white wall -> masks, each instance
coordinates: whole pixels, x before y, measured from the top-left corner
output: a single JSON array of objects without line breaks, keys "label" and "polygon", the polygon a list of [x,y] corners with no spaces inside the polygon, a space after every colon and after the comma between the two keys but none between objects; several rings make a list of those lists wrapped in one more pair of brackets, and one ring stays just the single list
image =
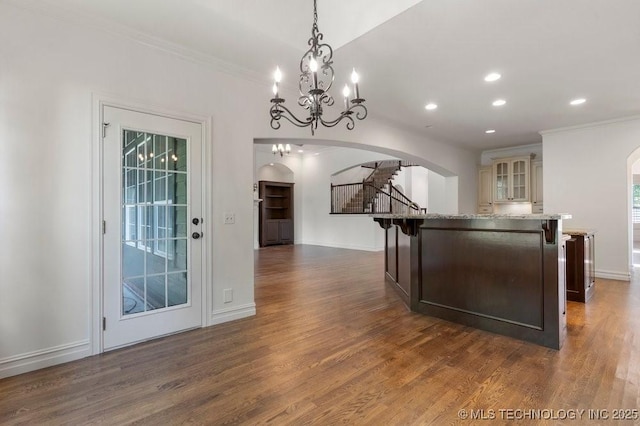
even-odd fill
[{"label": "white wall", "polygon": [[307,244],[374,251],[384,249],[384,232],[367,214],[361,215],[330,215],[331,202],[330,193],[331,175],[352,165],[389,158],[378,153],[363,150],[343,148],[335,148],[323,151],[318,155],[304,155],[303,160],[304,192],[303,215],[303,238],[302,243]]},{"label": "white wall", "polygon": [[400,190],[404,194],[411,199],[411,188],[412,184],[411,180],[411,176],[409,168],[404,167],[396,173],[396,175],[392,177],[392,184]]},{"label": "white wall", "polygon": [[447,213],[449,209],[446,199],[446,178],[429,170],[428,175],[429,188],[428,197],[428,213]]},{"label": "white wall", "polygon": [[259,168],[257,175],[257,182],[262,181],[267,181],[295,183],[294,175],[292,171],[281,164],[269,163]]},{"label": "white wall", "polygon": [[[98,349],[98,312],[95,291],[98,284],[94,253],[99,249],[98,217],[96,206],[99,157],[93,130],[99,119],[91,114],[95,95],[105,93],[126,103],[144,105],[150,108],[211,118],[207,149],[209,174],[205,182],[207,197],[205,223],[211,230],[203,243],[207,245],[205,288],[208,293],[205,324],[212,324],[254,314],[253,229],[254,138],[309,138],[308,130],[285,125],[278,132],[269,127],[268,113],[270,90],[269,76],[262,78],[210,58],[179,56],[173,46],[163,46],[156,40],[137,41],[114,32],[102,32],[94,25],[72,17],[57,18],[55,6],[8,0],[0,3],[0,139],[3,148],[0,157],[0,282],[0,377],[89,355]],[[455,203],[461,212],[474,212],[476,201],[475,154],[400,128],[370,116],[352,132],[343,128],[319,129],[318,135],[331,135],[332,141],[371,146],[390,155],[400,151],[428,161],[434,169],[460,182]],[[302,231],[305,241],[323,241],[311,227]],[[224,305],[221,295],[224,288],[233,288],[234,301]],[[235,212],[236,225],[222,226],[224,212]],[[326,213],[328,201],[304,207]],[[380,247],[378,234],[372,233],[371,247]],[[348,235],[335,235],[334,240],[348,244]],[[317,160],[305,159],[304,165],[312,170]],[[296,99],[295,92],[283,93],[289,99]],[[29,7],[45,9],[42,13]]]},{"label": "white wall", "polygon": [[453,177],[446,178],[432,171],[420,166],[404,167],[393,180],[394,185],[401,185],[406,196],[416,203],[422,208],[427,208],[429,213],[457,213],[457,180]]},{"label": "white wall", "polygon": [[640,156],[640,152],[635,152],[640,145],[640,117],[622,121],[595,124],[578,128],[543,132],[544,170],[544,194],[545,212],[566,212],[572,214],[573,218],[565,221],[564,228],[595,228],[596,275],[604,278],[628,279],[630,274],[631,226],[631,183],[632,165]]},{"label": "white wall", "polygon": [[[299,225],[302,231],[295,233],[305,235],[301,238],[296,238],[296,243],[366,250],[384,250],[384,235],[378,225],[372,226],[373,221],[367,214],[337,215],[330,215],[330,184],[359,182],[362,178],[363,171],[359,166],[345,170],[340,168],[344,165],[350,166],[373,161],[396,159],[389,156],[364,150],[335,147],[322,152],[317,156],[310,154],[295,158],[302,160],[300,171],[304,185],[301,197],[305,200],[296,218],[302,221]],[[406,167],[397,173],[393,180],[394,185],[400,185],[411,200],[413,190],[420,199],[423,207],[427,205],[428,170],[422,167]],[[363,169],[366,176],[371,173],[371,169]],[[256,150],[256,159],[261,155]],[[440,177],[444,185],[444,178]],[[296,182],[301,183],[299,178]]]},{"label": "white wall", "polygon": [[[332,184],[337,185],[360,182],[367,178],[373,171],[373,169],[356,166],[343,171],[340,171],[332,176],[331,179]],[[386,156],[382,154],[379,154],[381,158],[389,159],[393,157]]]},{"label": "white wall", "polygon": [[[245,102],[250,93],[262,90],[262,85],[213,71],[211,67],[178,58],[173,54],[126,39],[0,3],[0,52],[2,75],[0,79],[0,138],[2,144],[0,192],[4,198],[0,234],[0,377],[94,353],[98,343],[93,334],[100,313],[92,310],[95,281],[92,251],[100,238],[92,233],[92,225],[99,216],[99,210],[92,210],[93,195],[97,192],[92,180],[99,171],[94,166],[98,151],[92,130],[99,118],[92,116],[93,95],[103,93],[130,102],[184,114],[211,117],[213,124],[207,136],[210,176],[205,183],[208,195],[206,223],[210,228],[212,237],[205,240],[208,247],[205,286],[209,291],[205,325],[254,314],[253,274],[252,228],[252,222],[253,130],[251,125],[236,125],[236,117],[257,117],[265,111]],[[221,226],[224,212],[235,212],[236,226]],[[221,295],[224,288],[234,289],[234,301],[224,305]]]},{"label": "white wall", "polygon": [[422,208],[428,208],[428,212],[432,212],[432,208],[430,207],[428,198],[429,194],[429,170],[420,166],[407,167],[408,176],[408,182],[410,182],[410,192],[408,196],[412,201],[416,203]]}]

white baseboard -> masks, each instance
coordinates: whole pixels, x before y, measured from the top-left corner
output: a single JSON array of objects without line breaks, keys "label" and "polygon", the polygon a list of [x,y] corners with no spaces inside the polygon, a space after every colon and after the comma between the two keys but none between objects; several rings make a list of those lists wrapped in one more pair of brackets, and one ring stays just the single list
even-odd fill
[{"label": "white baseboard", "polygon": [[304,241],[300,244],[328,247],[348,249],[375,252],[384,250],[384,245],[381,247],[368,246],[347,244],[333,243],[320,242],[314,241]]},{"label": "white baseboard", "polygon": [[0,359],[0,379],[68,362],[87,357],[92,355],[89,340],[85,340],[49,348]]},{"label": "white baseboard", "polygon": [[611,271],[599,270],[595,270],[595,277],[605,279],[625,281],[630,281],[631,277],[629,272],[624,273],[624,272]]},{"label": "white baseboard", "polygon": [[248,304],[221,309],[215,310],[211,313],[210,320],[210,325],[219,324],[244,318],[256,315],[256,307],[255,303]]}]

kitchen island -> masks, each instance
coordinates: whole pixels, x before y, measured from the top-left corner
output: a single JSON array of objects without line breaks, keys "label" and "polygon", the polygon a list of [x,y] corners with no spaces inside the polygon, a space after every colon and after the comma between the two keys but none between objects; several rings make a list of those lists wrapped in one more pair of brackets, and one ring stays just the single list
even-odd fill
[{"label": "kitchen island", "polygon": [[434,214],[412,215],[374,214],[372,218],[386,230],[386,274],[391,284],[412,311],[418,312],[557,349],[561,349],[566,333],[565,240],[562,235],[562,220],[571,216],[560,214],[498,215],[446,215]]}]

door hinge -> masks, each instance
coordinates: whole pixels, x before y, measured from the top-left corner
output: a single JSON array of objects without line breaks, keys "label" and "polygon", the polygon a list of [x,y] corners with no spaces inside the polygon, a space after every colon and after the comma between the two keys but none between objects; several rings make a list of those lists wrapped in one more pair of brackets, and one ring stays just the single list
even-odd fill
[{"label": "door hinge", "polygon": [[103,317],[102,321],[102,325],[103,331],[106,331],[106,317]]},{"label": "door hinge", "polygon": [[106,234],[106,221],[103,220],[103,227],[102,225],[103,234]]},{"label": "door hinge", "polygon": [[106,130],[110,125],[110,123],[104,122],[102,124],[102,137],[105,138],[106,136]]}]

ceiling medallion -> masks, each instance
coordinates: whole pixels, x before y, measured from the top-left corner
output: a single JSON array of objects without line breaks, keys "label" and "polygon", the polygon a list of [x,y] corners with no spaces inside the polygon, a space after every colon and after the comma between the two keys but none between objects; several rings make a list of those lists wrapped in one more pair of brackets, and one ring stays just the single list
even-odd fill
[{"label": "ceiling medallion", "polygon": [[278,67],[275,72],[274,79],[272,105],[270,109],[271,127],[276,130],[280,128],[280,119],[284,118],[298,127],[310,127],[312,136],[320,123],[327,127],[333,127],[345,119],[347,130],[353,130],[355,126],[354,117],[361,121],[367,117],[367,110],[364,104],[365,100],[360,97],[358,83],[359,77],[354,68],[351,76],[351,80],[353,84],[353,98],[349,99],[352,91],[346,83],[343,90],[344,102],[344,108],[338,117],[332,120],[325,120],[323,116],[323,106],[330,106],[334,105],[334,98],[328,93],[334,81],[333,56],[333,50],[330,45],[322,42],[323,34],[319,32],[317,21],[317,0],[314,0],[314,19],[312,29],[312,36],[308,42],[309,48],[302,57],[300,61],[300,73],[299,86],[300,96],[297,103],[307,111],[309,116],[303,119],[296,117],[284,104],[285,100],[279,97],[278,91],[282,75]]}]

